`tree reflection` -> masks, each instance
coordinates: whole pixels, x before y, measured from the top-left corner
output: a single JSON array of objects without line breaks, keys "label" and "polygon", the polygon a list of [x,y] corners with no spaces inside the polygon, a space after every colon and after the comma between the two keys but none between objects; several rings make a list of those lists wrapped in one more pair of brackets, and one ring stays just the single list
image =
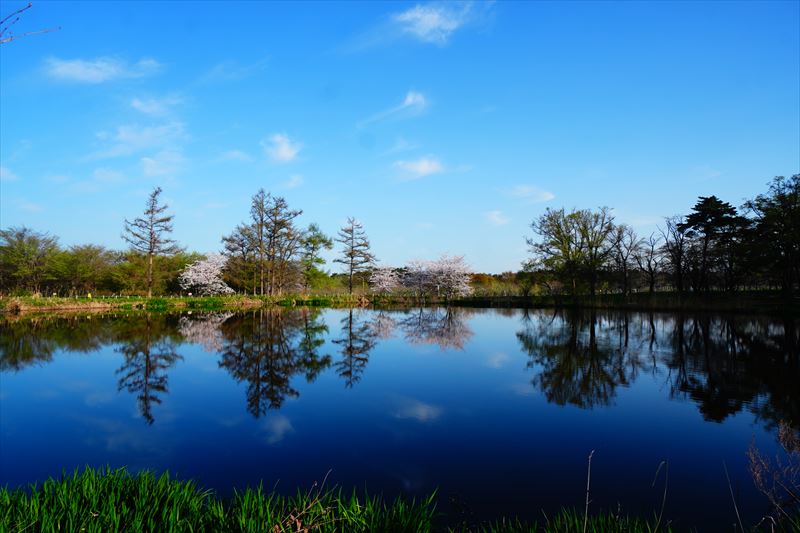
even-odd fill
[{"label": "tree reflection", "polygon": [[352,388],[355,383],[359,382],[369,360],[369,354],[376,344],[377,335],[372,323],[367,318],[367,314],[361,310],[355,311],[352,307],[341,321],[341,328],[342,336],[332,341],[341,346],[341,360],[335,364],[337,374],[344,379],[346,388]]},{"label": "tree reflection", "polygon": [[255,418],[263,415],[267,410],[280,408],[287,397],[299,397],[299,393],[290,383],[295,374],[302,373],[309,382],[313,381],[319,373],[330,365],[332,359],[328,355],[320,356],[318,351],[323,342],[322,337],[327,330],[326,326],[319,321],[318,312],[306,310],[299,312],[285,312],[281,310],[261,310],[243,315],[238,315],[224,322],[221,326],[224,338],[219,365],[230,373],[236,381],[247,383],[247,409]]},{"label": "tree reflection", "polygon": [[719,422],[747,408],[770,427],[782,419],[800,425],[800,397],[797,386],[800,381],[798,328],[795,320],[787,319],[780,322],[765,318],[700,315],[577,312],[573,310],[548,314],[524,311],[522,319],[524,328],[516,335],[523,349],[530,357],[528,367],[537,371],[532,382],[551,402],[588,408],[612,404],[618,386],[626,386],[634,381],[642,369],[648,368],[656,379],[665,381],[670,398],[692,400],[706,420]]},{"label": "tree reflection", "polygon": [[548,320],[533,322],[529,320],[524,330],[517,333],[517,338],[529,356],[528,368],[539,369],[532,381],[533,385],[544,393],[548,401],[561,405],[570,404],[585,408],[612,404],[618,386],[628,384],[640,366],[633,359],[626,357],[627,340],[620,346],[613,346],[610,333],[614,327],[602,327],[598,337],[598,321],[595,312],[586,317],[574,312],[564,314],[556,313]]},{"label": "tree reflection", "polygon": [[140,412],[149,425],[155,421],[152,411],[154,404],[162,404],[161,396],[168,394],[168,379],[167,370],[183,358],[176,352],[179,341],[174,334],[174,328],[167,328],[166,317],[157,317],[147,314],[143,316],[125,318],[116,324],[117,339],[122,345],[116,350],[124,355],[124,363],[117,371],[119,377],[118,388],[136,394]]},{"label": "tree reflection", "polygon": [[436,344],[443,350],[450,348],[460,350],[464,348],[467,340],[474,335],[466,320],[471,314],[470,310],[459,308],[449,307],[445,308],[421,308],[409,312],[406,318],[401,321],[400,325],[408,342],[418,344]]},{"label": "tree reflection", "polygon": [[102,318],[73,315],[66,317],[11,317],[0,320],[0,372],[17,372],[31,365],[50,362],[56,350],[66,350],[86,353],[97,350],[110,341],[109,321]]}]

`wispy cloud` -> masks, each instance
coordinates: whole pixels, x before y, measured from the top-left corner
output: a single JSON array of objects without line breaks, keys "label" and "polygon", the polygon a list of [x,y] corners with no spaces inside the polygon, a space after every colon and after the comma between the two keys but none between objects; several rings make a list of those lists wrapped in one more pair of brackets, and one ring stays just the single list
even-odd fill
[{"label": "wispy cloud", "polygon": [[397,105],[379,112],[360,122],[357,126],[363,127],[373,123],[396,117],[405,117],[417,115],[423,111],[429,104],[427,98],[421,93],[416,91],[410,90],[406,94],[401,103]]},{"label": "wispy cloud", "polygon": [[513,197],[527,201],[529,203],[538,203],[550,201],[556,197],[553,193],[531,185],[517,185],[508,192]]},{"label": "wispy cloud", "polygon": [[291,189],[299,187],[303,185],[305,181],[303,175],[292,175],[283,185],[284,188]]},{"label": "wispy cloud", "polygon": [[21,210],[30,213],[38,213],[43,211],[44,209],[42,205],[30,202],[24,199],[19,199],[16,203],[17,207]]},{"label": "wispy cloud", "polygon": [[283,415],[272,415],[264,419],[261,430],[267,443],[271,445],[276,444],[284,439],[289,434],[295,431],[289,419]]},{"label": "wispy cloud", "polygon": [[283,133],[277,133],[261,141],[261,145],[265,152],[272,160],[280,162],[288,162],[294,160],[299,152],[302,148],[302,144],[291,140],[287,134]]},{"label": "wispy cloud", "polygon": [[446,2],[433,2],[416,5],[403,11],[391,13],[386,19],[356,36],[341,48],[343,52],[355,52],[372,47],[405,40],[440,46],[446,46],[455,34],[467,27],[482,24],[489,20],[493,7],[493,2],[450,1]]},{"label": "wispy cloud", "polygon": [[475,14],[471,2],[458,4],[452,3],[438,3],[423,5],[417,5],[407,10],[393,15],[392,20],[402,33],[406,34],[422,42],[443,45],[447,43],[454,32],[469,22]]},{"label": "wispy cloud", "polygon": [[182,103],[182,100],[179,96],[171,95],[160,98],[133,98],[130,103],[131,107],[145,114],[157,116],[167,114],[174,107]]},{"label": "wispy cloud", "polygon": [[501,352],[496,352],[489,356],[486,362],[487,366],[491,368],[498,369],[504,366],[511,358],[506,354]]},{"label": "wispy cloud", "polygon": [[401,160],[395,162],[395,166],[402,171],[401,179],[406,180],[414,180],[438,173],[444,172],[445,168],[443,164],[436,158],[432,156],[428,156],[415,160]]},{"label": "wispy cloud", "polygon": [[400,419],[412,419],[423,423],[432,422],[438,419],[444,411],[441,407],[423,402],[412,398],[402,399],[400,405],[393,413],[394,417]]},{"label": "wispy cloud", "polygon": [[262,71],[266,68],[268,62],[268,58],[264,58],[255,62],[247,64],[243,64],[236,61],[226,61],[218,63],[213,66],[201,76],[200,81],[208,83],[211,82],[226,82],[239,81],[250,77]]},{"label": "wispy cloud", "polygon": [[161,64],[153,58],[144,58],[134,63],[129,63],[121,59],[112,57],[102,57],[94,59],[62,59],[55,57],[50,57],[45,62],[45,72],[52,78],[63,81],[82,83],[96,84],[124,79],[140,78],[156,74],[161,68]]},{"label": "wispy cloud", "polygon": [[174,175],[180,171],[185,161],[182,151],[166,149],[159,152],[151,157],[145,157],[141,158],[141,162],[144,174],[150,177],[170,175]]},{"label": "wispy cloud", "polygon": [[420,144],[410,141],[409,141],[402,137],[398,137],[390,148],[381,153],[380,156],[385,156],[404,152],[414,150],[420,147]]},{"label": "wispy cloud", "polygon": [[183,123],[175,121],[155,126],[124,125],[118,127],[115,133],[99,132],[96,136],[102,140],[111,140],[111,144],[108,148],[100,150],[89,156],[90,159],[99,159],[130,155],[144,150],[169,146],[179,141],[185,137],[185,133]]},{"label": "wispy cloud", "polygon": [[491,224],[495,226],[501,226],[509,223],[510,219],[504,215],[502,211],[498,210],[493,210],[485,213],[485,217],[487,221]]},{"label": "wispy cloud", "polygon": [[15,181],[19,180],[19,176],[13,172],[8,168],[0,165],[0,181],[7,182]]},{"label": "wispy cloud", "polygon": [[230,161],[251,162],[255,159],[246,152],[241,150],[235,149],[224,151],[217,159],[217,161]]},{"label": "wispy cloud", "polygon": [[69,189],[74,192],[84,194],[90,194],[99,192],[107,189],[110,187],[127,181],[123,173],[107,167],[100,167],[93,171],[91,177],[77,181],[69,185]]}]

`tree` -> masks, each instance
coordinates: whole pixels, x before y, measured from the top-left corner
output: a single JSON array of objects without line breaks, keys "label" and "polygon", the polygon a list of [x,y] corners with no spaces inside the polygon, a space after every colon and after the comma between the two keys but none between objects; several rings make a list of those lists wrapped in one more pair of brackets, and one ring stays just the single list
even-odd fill
[{"label": "tree", "polygon": [[115,254],[109,251],[102,246],[89,244],[85,245],[76,245],[57,254],[53,262],[52,275],[61,289],[72,295],[80,293],[84,294],[95,291],[106,279],[109,275],[115,259]]},{"label": "tree", "polygon": [[249,284],[249,290],[254,296],[257,292],[257,270],[255,262],[256,252],[254,235],[251,226],[244,224],[239,224],[231,234],[222,237],[223,253],[227,259],[227,266],[224,275],[228,283],[247,292]]},{"label": "tree", "polygon": [[363,225],[354,218],[349,217],[345,226],[339,230],[338,236],[335,240],[343,245],[342,253],[342,257],[335,259],[334,262],[340,263],[345,266],[348,277],[348,285],[349,293],[352,294],[353,288],[353,280],[354,276],[369,269],[373,264],[375,260],[374,256],[370,251],[370,243],[363,229]]},{"label": "tree", "polygon": [[441,258],[435,261],[428,263],[429,276],[430,282],[436,289],[438,296],[444,296],[447,302],[453,297],[469,295],[473,291],[470,282],[472,271],[465,261],[463,256],[458,256],[450,257],[444,254]]},{"label": "tree", "polygon": [[616,234],[614,240],[614,246],[613,259],[616,267],[621,277],[621,287],[623,296],[627,296],[630,291],[630,273],[633,266],[635,256],[639,251],[642,245],[642,241],[631,227],[625,224],[621,224],[616,227]]},{"label": "tree", "polygon": [[767,275],[779,285],[787,296],[791,296],[800,282],[800,173],[787,178],[781,176],[774,178],[770,184],[768,193],[760,195],[746,203],[744,207],[754,218],[753,236],[750,247],[754,254],[754,262],[763,268]]},{"label": "tree", "polygon": [[643,240],[641,245],[636,251],[634,258],[641,271],[643,272],[647,280],[649,292],[652,295],[655,289],[656,278],[659,272],[663,256],[661,254],[659,248],[659,243],[661,239],[652,233],[647,240]]},{"label": "tree", "polygon": [[14,25],[20,20],[22,13],[32,7],[32,3],[29,2],[27,5],[13,12],[9,15],[0,20],[0,44],[5,44],[22,37],[38,34],[51,32],[59,30],[61,28],[51,28],[39,30],[29,31],[18,35],[14,35],[11,30]]},{"label": "tree", "polygon": [[59,250],[57,238],[45,233],[40,233],[23,226],[0,230],[0,284],[5,290],[13,287],[38,293],[46,280],[54,259]]},{"label": "tree", "polygon": [[279,291],[284,286],[289,262],[298,250],[301,234],[294,226],[294,219],[301,214],[302,210],[290,210],[285,199],[281,197],[275,197],[261,189],[251,199],[251,228],[248,235],[251,240],[250,245],[255,252],[260,291],[261,295],[267,294],[272,295]]},{"label": "tree", "polygon": [[675,216],[665,219],[665,228],[660,230],[664,239],[663,251],[670,265],[671,272],[673,279],[673,284],[678,293],[683,294],[685,287],[685,274],[689,244],[689,238],[686,232],[682,217]]},{"label": "tree", "polygon": [[313,285],[313,281],[322,274],[320,267],[325,264],[325,260],[319,255],[323,249],[329,250],[333,248],[333,242],[331,238],[323,233],[316,223],[311,223],[303,235],[300,242],[301,252],[301,263],[303,272],[304,286],[307,290]]},{"label": "tree", "polygon": [[400,278],[396,270],[390,267],[375,268],[370,275],[369,284],[372,290],[380,294],[389,294],[401,286]]},{"label": "tree", "polygon": [[175,241],[166,236],[173,231],[172,221],[174,216],[164,214],[168,207],[167,205],[159,205],[159,196],[163,190],[157,186],[149,195],[143,217],[136,218],[133,222],[125,221],[123,239],[130,244],[132,250],[147,255],[147,298],[152,297],[153,279],[153,264],[155,256],[164,255],[172,255],[177,253],[181,250]]},{"label": "tree", "polygon": [[577,294],[579,280],[588,283],[590,295],[594,298],[600,271],[606,265],[614,250],[615,228],[610,208],[602,207],[598,211],[584,210],[576,210],[566,213],[564,209],[554,210],[548,208],[540,217],[531,224],[531,228],[539,236],[539,240],[527,238],[526,241],[535,255],[537,263],[554,272],[570,287],[573,295]]},{"label": "tree", "polygon": [[189,291],[195,291],[199,294],[205,296],[213,295],[230,294],[234,292],[222,279],[222,272],[226,264],[226,259],[222,255],[216,254],[211,254],[207,258],[196,261],[187,266],[185,270],[179,275],[179,283],[182,290]]},{"label": "tree", "polygon": [[722,201],[715,196],[699,198],[692,211],[680,225],[679,229],[685,232],[688,237],[699,241],[697,251],[699,255],[696,266],[696,280],[695,285],[701,290],[706,291],[710,289],[709,273],[712,268],[715,257],[715,247],[722,236],[731,231],[731,227],[736,224],[736,210],[731,204]]}]

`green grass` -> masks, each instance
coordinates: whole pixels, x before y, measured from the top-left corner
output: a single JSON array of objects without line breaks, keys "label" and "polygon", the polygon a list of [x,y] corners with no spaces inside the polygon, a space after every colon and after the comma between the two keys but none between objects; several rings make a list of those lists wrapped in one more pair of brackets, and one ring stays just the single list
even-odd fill
[{"label": "green grass", "polygon": [[[237,492],[230,499],[219,499],[214,492],[199,488],[194,482],[172,479],[167,473],[157,476],[149,472],[131,474],[125,469],[95,469],[88,468],[23,489],[0,488],[0,532],[139,532],[143,531],[184,532],[222,531],[283,533],[296,532],[371,532],[530,533],[643,533],[670,532],[675,530],[668,520],[644,519],[611,512],[585,517],[581,509],[564,509],[535,523],[506,518],[487,523],[457,523],[437,511],[435,494],[421,500],[387,500],[379,496],[360,495],[315,485],[311,490],[286,497],[260,487]],[[793,522],[778,525],[773,531],[793,531]],[[730,529],[726,523],[720,530]]]},{"label": "green grass", "polygon": [[358,497],[355,493],[347,495],[336,489],[315,488],[289,497],[266,491],[261,487],[237,493],[229,500],[218,499],[213,492],[202,490],[193,482],[170,479],[168,474],[157,476],[147,472],[132,476],[125,470],[86,470],[57,479],[49,479],[40,486],[14,490],[0,489],[0,530],[13,532],[56,531],[117,532],[139,531],[192,532],[204,531],[281,532],[312,530],[321,532],[348,531],[422,532],[431,531],[435,508],[432,497],[419,501],[396,500],[389,502],[378,496]]}]

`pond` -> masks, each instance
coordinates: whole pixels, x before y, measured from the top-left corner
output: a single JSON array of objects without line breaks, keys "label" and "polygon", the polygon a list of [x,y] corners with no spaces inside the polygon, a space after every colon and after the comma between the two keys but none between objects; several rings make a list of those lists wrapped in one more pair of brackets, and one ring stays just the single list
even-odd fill
[{"label": "pond", "polygon": [[746,453],[752,442],[771,455],[779,420],[800,422],[800,329],[795,321],[762,317],[605,312],[423,308],[402,310],[270,309],[232,313],[134,314],[7,319],[0,330],[0,484],[17,487],[87,465],[168,471],[229,496],[234,489],[259,484],[290,494],[328,476],[328,484],[390,495],[425,495],[437,489],[441,509],[451,517],[479,520],[507,514],[536,519],[563,506],[583,508],[588,456],[593,449],[591,507],[652,516],[661,506],[667,462],[668,486],[665,514],[676,526],[718,531],[736,522],[731,489],[746,523],[756,523],[769,508],[750,478]]}]

